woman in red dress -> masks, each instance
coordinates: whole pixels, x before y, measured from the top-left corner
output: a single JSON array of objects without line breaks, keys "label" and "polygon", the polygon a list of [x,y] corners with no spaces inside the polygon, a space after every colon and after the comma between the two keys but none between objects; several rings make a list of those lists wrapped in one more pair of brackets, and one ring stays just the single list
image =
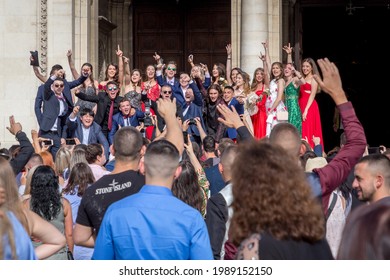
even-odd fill
[{"label": "woman in red dress", "polygon": [[269,82],[266,82],[267,78],[265,72],[263,68],[260,67],[255,70],[251,86],[251,91],[256,94],[258,98],[256,102],[257,109],[257,113],[251,116],[254,132],[254,136],[256,139],[260,139],[266,136],[266,122],[267,116],[265,104],[266,103],[267,95],[266,91],[269,89]]},{"label": "woman in red dress", "polygon": [[314,147],[313,136],[320,137],[322,147],[324,147],[323,141],[321,121],[319,109],[318,105],[315,99],[316,94],[320,92],[320,88],[318,84],[315,80],[313,76],[315,74],[319,75],[319,73],[315,61],[311,58],[305,58],[302,63],[302,73],[306,82],[300,86],[300,96],[298,101],[302,114],[302,138],[306,140],[313,149]]}]

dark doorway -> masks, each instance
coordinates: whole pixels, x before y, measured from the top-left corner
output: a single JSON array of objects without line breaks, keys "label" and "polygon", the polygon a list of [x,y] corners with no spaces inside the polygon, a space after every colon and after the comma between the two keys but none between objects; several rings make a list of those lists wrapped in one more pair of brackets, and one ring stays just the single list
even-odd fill
[{"label": "dark doorway", "polygon": [[[368,145],[373,146],[383,145],[390,147],[390,132],[389,127],[390,113],[389,104],[390,89],[386,82],[387,67],[390,63],[389,46],[385,42],[388,26],[390,26],[390,9],[384,6],[368,6],[354,10],[352,14],[346,11],[346,6],[334,7],[319,7],[303,8],[303,32],[302,37],[303,57],[321,58],[326,57],[335,62],[340,71],[344,88],[354,106],[358,116],[365,129]],[[340,142],[332,128],[332,121],[334,109],[334,103],[327,94],[322,93],[317,96],[321,114],[325,148],[327,152]]]},{"label": "dark doorway", "polygon": [[195,63],[201,62],[207,64],[211,70],[212,63],[226,61],[226,51],[225,46],[230,42],[231,34],[231,6],[230,1],[222,0],[199,0],[195,1],[181,0],[169,0],[165,1],[149,0],[134,1],[134,67],[144,70],[148,64],[154,64],[153,54],[156,52],[167,62],[172,60],[177,62],[178,66],[178,72],[183,71],[189,73],[190,67],[187,58],[189,54],[193,54]]}]

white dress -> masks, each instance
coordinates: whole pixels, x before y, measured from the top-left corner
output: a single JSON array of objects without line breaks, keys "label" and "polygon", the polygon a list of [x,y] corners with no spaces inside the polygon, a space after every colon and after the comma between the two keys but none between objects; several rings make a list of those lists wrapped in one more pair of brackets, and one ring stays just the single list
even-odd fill
[{"label": "white dress", "polygon": [[265,104],[266,108],[266,111],[268,115],[266,123],[267,124],[266,129],[266,135],[268,138],[270,134],[272,129],[275,125],[279,123],[276,116],[277,112],[282,111],[287,111],[287,109],[283,101],[280,101],[280,102],[276,108],[276,110],[274,110],[269,115],[268,112],[269,108],[271,108],[277,98],[278,92],[278,86],[277,82],[274,78],[270,83],[270,92],[269,96],[268,96]]}]

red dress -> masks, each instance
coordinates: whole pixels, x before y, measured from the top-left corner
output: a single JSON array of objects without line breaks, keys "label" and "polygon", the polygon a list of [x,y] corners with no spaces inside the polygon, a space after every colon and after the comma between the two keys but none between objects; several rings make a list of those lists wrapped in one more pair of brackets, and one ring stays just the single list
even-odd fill
[{"label": "red dress", "polygon": [[262,96],[262,97],[261,101],[257,102],[258,111],[256,115],[251,116],[252,124],[253,122],[254,135],[255,139],[260,139],[266,136],[266,121],[267,117],[265,104],[266,102],[267,97],[266,93],[262,92],[264,91],[264,85],[262,89],[255,92],[258,96]]},{"label": "red dress", "polygon": [[[160,88],[157,82],[153,87],[148,90],[147,97],[152,100],[155,101],[159,98],[160,94]],[[146,138],[150,139],[151,141],[152,137],[154,128],[153,126],[150,126],[146,128],[145,133]],[[141,84],[141,89],[144,90],[146,85],[145,84],[143,81]],[[145,111],[145,106],[143,102],[141,106],[142,107],[142,111]],[[155,115],[155,113],[152,108],[151,111],[150,109],[152,115]]]},{"label": "red dress", "polygon": [[[313,149],[314,147],[314,143],[312,138],[313,136],[320,137],[322,146],[324,149],[323,140],[321,122],[319,108],[317,103],[315,99],[314,99],[307,113],[306,120],[302,122],[302,138],[305,139],[307,138],[308,142]],[[309,99],[311,90],[311,84],[306,83],[300,86],[300,95],[298,101],[302,114],[305,109]]]}]

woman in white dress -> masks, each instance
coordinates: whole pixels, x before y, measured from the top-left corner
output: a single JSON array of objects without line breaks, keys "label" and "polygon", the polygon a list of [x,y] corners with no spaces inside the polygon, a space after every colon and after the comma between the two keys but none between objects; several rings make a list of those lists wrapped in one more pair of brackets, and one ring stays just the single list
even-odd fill
[{"label": "woman in white dress", "polygon": [[277,112],[287,112],[287,109],[283,101],[284,97],[284,91],[285,83],[283,71],[283,67],[282,63],[278,62],[274,62],[271,67],[270,84],[270,93],[266,101],[267,123],[266,132],[266,136],[268,137],[272,129],[276,124],[280,122],[277,118]]},{"label": "woman in white dress", "polygon": [[[241,104],[247,104],[246,100],[248,96],[251,92],[250,85],[250,75],[243,71],[237,73],[236,78],[236,85],[234,88],[234,93],[235,97],[240,103]],[[245,124],[253,136],[253,126],[252,121],[250,115],[246,106],[244,106],[244,118],[243,120]]]}]

